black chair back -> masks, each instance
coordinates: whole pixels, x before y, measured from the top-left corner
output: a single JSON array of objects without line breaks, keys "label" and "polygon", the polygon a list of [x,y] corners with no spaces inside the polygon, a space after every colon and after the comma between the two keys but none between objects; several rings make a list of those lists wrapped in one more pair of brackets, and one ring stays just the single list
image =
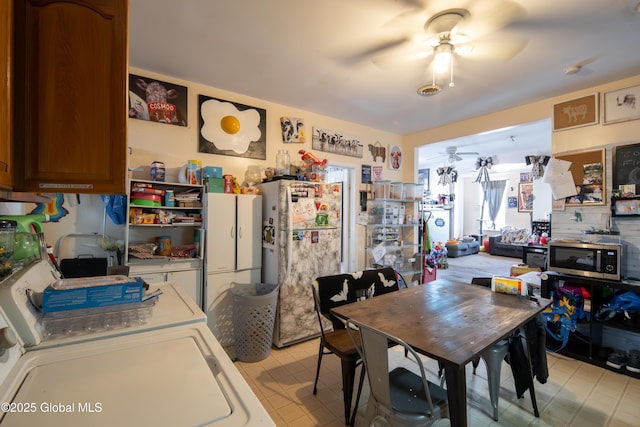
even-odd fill
[{"label": "black chair back", "polygon": [[354,302],[358,300],[358,291],[369,291],[369,296],[375,296],[395,291],[399,289],[396,273],[392,267],[373,270],[366,270],[350,273],[319,277],[316,280],[320,307],[320,312],[331,319],[335,330],[344,328],[343,322],[330,316],[330,311],[332,308]]}]

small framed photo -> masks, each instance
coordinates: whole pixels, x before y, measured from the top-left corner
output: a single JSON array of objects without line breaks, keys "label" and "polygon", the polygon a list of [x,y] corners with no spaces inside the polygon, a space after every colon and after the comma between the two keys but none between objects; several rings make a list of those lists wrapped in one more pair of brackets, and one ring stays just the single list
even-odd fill
[{"label": "small framed photo", "polygon": [[636,109],[636,101],[640,94],[640,85],[629,87],[603,93],[603,106],[604,110],[603,121],[604,125],[638,119],[640,119],[640,108]]},{"label": "small framed photo", "polygon": [[518,185],[519,192],[518,201],[518,212],[532,212],[533,202],[534,198],[533,191],[533,182],[520,182]]},{"label": "small framed photo", "polygon": [[584,126],[596,124],[599,122],[598,101],[597,93],[589,95],[553,105],[553,131],[564,130]]},{"label": "small framed photo", "polygon": [[508,197],[507,201],[508,203],[508,208],[517,208],[518,206],[518,201],[517,197]]},{"label": "small framed photo", "polygon": [[563,198],[559,199],[554,199],[552,202],[552,210],[555,211],[565,211],[565,199]]},{"label": "small framed photo", "polygon": [[533,181],[531,172],[521,172],[520,175],[520,182],[529,182]]},{"label": "small framed photo", "polygon": [[305,132],[304,121],[302,118],[288,117],[281,117],[281,125],[282,137],[283,143],[305,143]]}]

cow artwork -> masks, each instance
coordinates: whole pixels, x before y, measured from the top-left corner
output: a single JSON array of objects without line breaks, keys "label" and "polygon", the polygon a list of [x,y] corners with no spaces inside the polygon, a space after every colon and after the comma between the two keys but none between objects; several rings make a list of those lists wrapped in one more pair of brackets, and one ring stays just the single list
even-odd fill
[{"label": "cow artwork", "polygon": [[304,123],[303,119],[297,118],[285,117],[281,117],[281,126],[283,142],[286,143],[303,143],[306,141],[305,136],[305,130]]},{"label": "cow artwork", "polygon": [[402,157],[401,149],[399,146],[393,145],[390,147],[389,154],[389,167],[393,170],[399,170],[401,165],[401,155]]},{"label": "cow artwork", "polygon": [[359,139],[355,137],[346,135],[328,130],[314,127],[312,131],[312,148],[315,150],[361,158],[363,157],[363,146]]},{"label": "cow artwork", "polygon": [[129,117],[138,119],[182,126],[187,126],[187,87],[159,81],[131,74],[129,76],[129,96],[130,100],[129,111]]},{"label": "cow artwork", "polygon": [[376,162],[378,157],[380,157],[382,162],[385,162],[386,158],[386,148],[382,146],[381,146],[379,142],[378,141],[375,145],[373,144],[368,144],[368,149],[372,156],[374,162]]},{"label": "cow artwork", "polygon": [[598,123],[599,119],[598,108],[599,103],[597,94],[592,94],[583,97],[555,104],[553,107],[553,130],[555,131],[567,129],[580,126],[591,125]]}]

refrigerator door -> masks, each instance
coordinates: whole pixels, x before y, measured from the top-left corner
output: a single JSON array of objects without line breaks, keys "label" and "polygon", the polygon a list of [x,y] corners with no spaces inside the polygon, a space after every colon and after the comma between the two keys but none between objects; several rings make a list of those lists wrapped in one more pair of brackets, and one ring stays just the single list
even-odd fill
[{"label": "refrigerator door", "polygon": [[265,201],[263,231],[263,261],[264,281],[272,284],[275,280],[280,285],[278,310],[274,334],[274,345],[281,347],[316,336],[319,332],[310,286],[316,277],[340,273],[341,254],[341,223],[342,189],[341,184],[330,184],[284,180],[264,185],[263,192]]}]

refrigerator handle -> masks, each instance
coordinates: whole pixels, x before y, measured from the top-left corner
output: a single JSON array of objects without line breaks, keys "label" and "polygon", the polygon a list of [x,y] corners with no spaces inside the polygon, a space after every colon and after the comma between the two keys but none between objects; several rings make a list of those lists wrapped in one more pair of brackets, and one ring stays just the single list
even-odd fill
[{"label": "refrigerator handle", "polygon": [[291,271],[292,249],[292,242],[290,233],[292,232],[292,223],[293,225],[292,216],[293,207],[292,205],[292,201],[291,186],[286,187],[287,192],[286,197],[287,195],[287,227],[284,238],[287,239],[283,242],[286,244],[287,252],[287,264],[286,275]]}]

